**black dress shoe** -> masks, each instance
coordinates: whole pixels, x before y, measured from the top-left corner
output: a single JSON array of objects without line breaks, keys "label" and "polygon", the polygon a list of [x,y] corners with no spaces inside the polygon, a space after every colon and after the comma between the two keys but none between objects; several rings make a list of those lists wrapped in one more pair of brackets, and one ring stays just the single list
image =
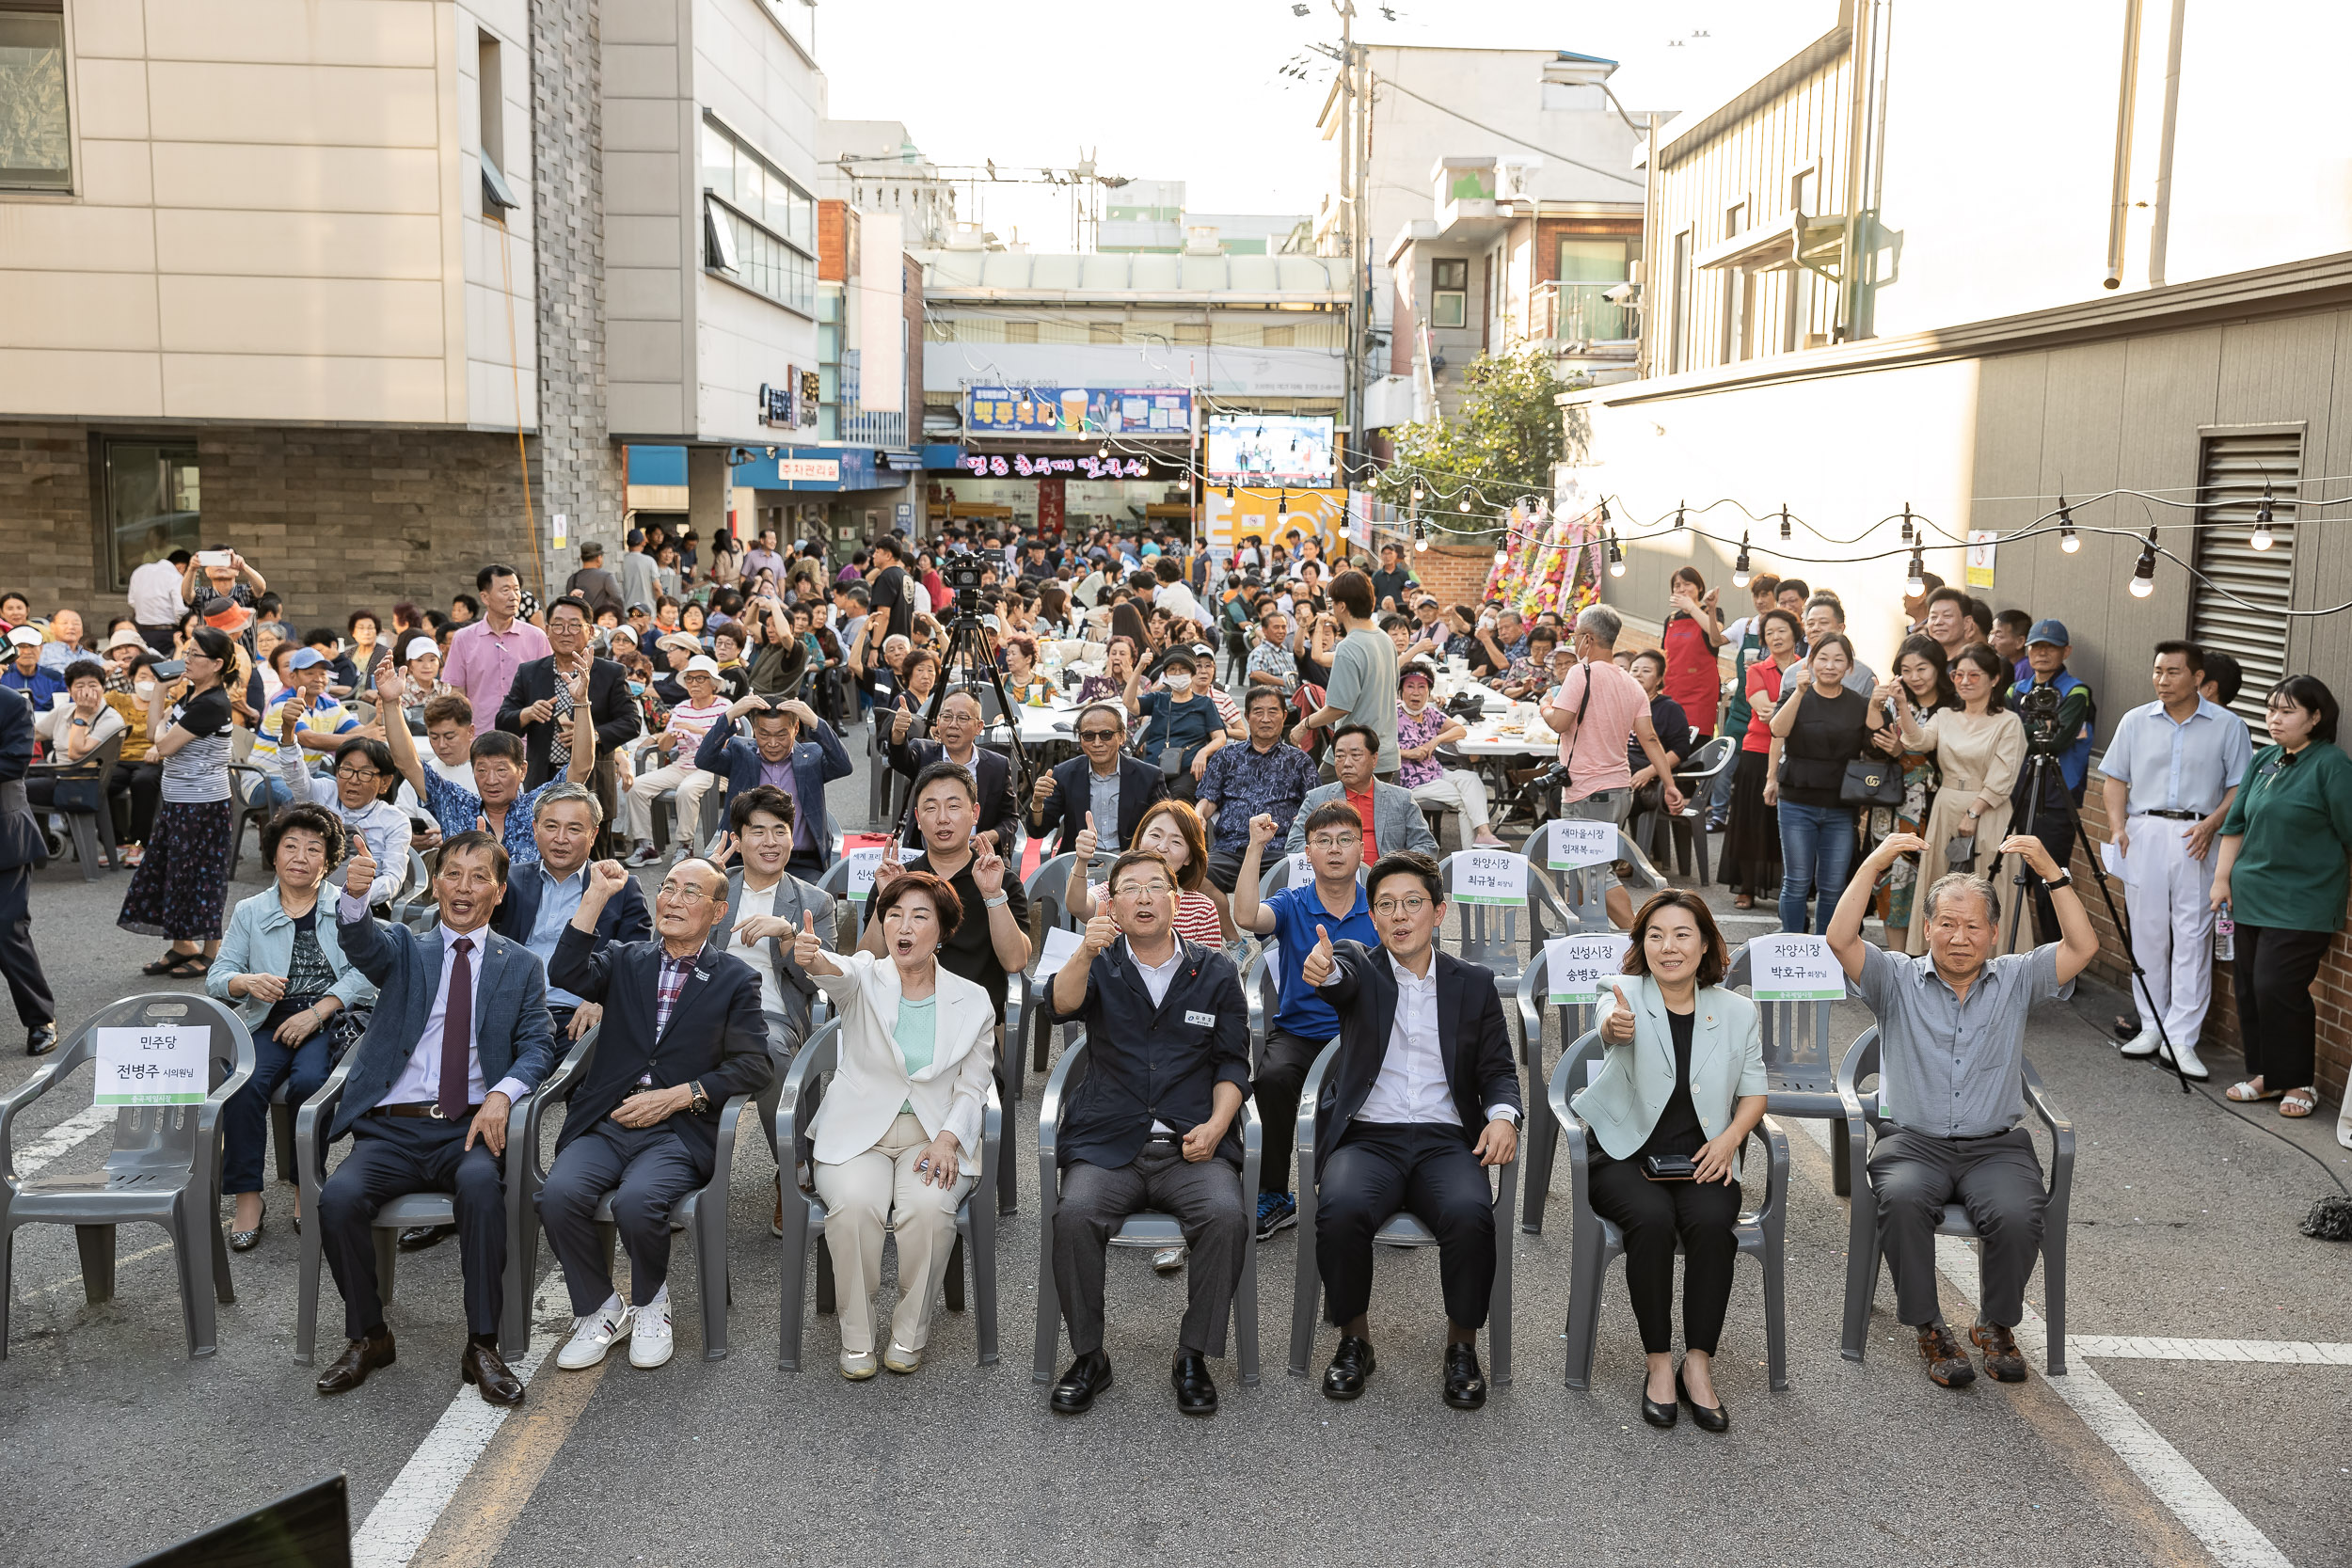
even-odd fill
[{"label": "black dress shoe", "polygon": [[1171,1382],[1175,1391],[1179,1411],[1189,1416],[1212,1416],[1217,1408],[1217,1393],[1204,1355],[1194,1351],[1180,1351],[1174,1360],[1171,1372]]},{"label": "black dress shoe", "polygon": [[519,1404],[525,1397],[524,1386],[506,1366],[494,1344],[469,1339],[461,1360],[461,1377],[468,1385],[477,1385],[485,1402],[505,1406]]},{"label": "black dress shoe", "polygon": [[1714,1406],[1700,1405],[1690,1394],[1684,1383],[1681,1372],[1677,1370],[1677,1393],[1678,1402],[1690,1405],[1696,1425],[1703,1431],[1719,1433],[1727,1431],[1729,1425],[1727,1413],[1720,1402]]},{"label": "black dress shoe", "polygon": [[388,1330],[380,1334],[349,1340],[342,1355],[316,1379],[316,1388],[323,1395],[338,1394],[361,1386],[372,1370],[393,1364],[396,1359],[394,1339]]},{"label": "black dress shoe", "polygon": [[1648,1398],[1645,1380],[1640,1401],[1642,1415],[1645,1422],[1655,1428],[1665,1430],[1674,1428],[1678,1422],[1679,1406],[1676,1400],[1661,1403]]},{"label": "black dress shoe", "polygon": [[402,1229],[397,1240],[397,1247],[403,1251],[417,1251],[431,1247],[458,1233],[454,1224],[434,1226],[418,1226]]},{"label": "black dress shoe", "polygon": [[258,1244],[265,1225],[266,1208],[264,1204],[254,1227],[249,1229],[232,1230],[229,1233],[228,1243],[232,1251],[241,1253],[248,1251]]},{"label": "black dress shoe", "polygon": [[1444,1357],[1443,1399],[1446,1404],[1456,1409],[1472,1410],[1483,1408],[1488,1387],[1473,1344],[1448,1343]]},{"label": "black dress shoe", "polygon": [[1323,1390],[1327,1397],[1339,1401],[1352,1401],[1359,1397],[1376,1366],[1373,1346],[1364,1338],[1343,1334],[1324,1378]]},{"label": "black dress shoe", "polygon": [[36,1057],[45,1055],[55,1052],[57,1048],[59,1040],[57,1030],[53,1022],[31,1028],[28,1032],[26,1047],[26,1055]]},{"label": "black dress shoe", "polygon": [[1088,1410],[1097,1396],[1111,1386],[1113,1379],[1111,1366],[1105,1354],[1099,1349],[1075,1358],[1052,1389],[1049,1404],[1057,1414],[1077,1414]]}]

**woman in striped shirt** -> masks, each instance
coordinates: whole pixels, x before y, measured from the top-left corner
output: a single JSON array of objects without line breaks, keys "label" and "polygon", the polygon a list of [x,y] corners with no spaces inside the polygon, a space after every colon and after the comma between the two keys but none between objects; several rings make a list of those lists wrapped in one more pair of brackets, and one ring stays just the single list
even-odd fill
[{"label": "woman in striped shirt", "polygon": [[148,721],[152,754],[162,763],[161,800],[141,863],[133,876],[117,923],[125,929],[169,938],[171,945],[161,958],[143,967],[143,974],[179,978],[202,978],[222,934],[232,800],[228,770],[234,713],[223,680],[234,668],[233,640],[215,627],[199,624],[189,635],[184,652],[186,689],[176,703],[167,700],[171,683],[158,682],[149,696]]},{"label": "woman in striped shirt", "polygon": [[[1178,887],[1175,929],[1177,937],[1216,950],[1226,939],[1216,904],[1204,890],[1207,868],[1207,834],[1203,824],[1191,803],[1166,800],[1151,808],[1139,821],[1129,848],[1159,853],[1174,873]],[[1096,898],[1087,878],[1097,847],[1091,813],[1074,843],[1066,904],[1074,923],[1081,928],[1095,911]]]}]

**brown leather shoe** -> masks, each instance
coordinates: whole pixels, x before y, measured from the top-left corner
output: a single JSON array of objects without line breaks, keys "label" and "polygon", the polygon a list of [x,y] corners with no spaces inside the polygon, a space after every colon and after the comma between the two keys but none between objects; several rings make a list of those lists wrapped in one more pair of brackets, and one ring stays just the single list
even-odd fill
[{"label": "brown leather shoe", "polygon": [[1949,1388],[1964,1387],[1974,1382],[1976,1374],[1974,1365],[1945,1324],[1938,1323],[1917,1327],[1918,1351],[1928,1365],[1929,1376],[1938,1386]]},{"label": "brown leather shoe", "polygon": [[1985,1371],[1997,1381],[2011,1384],[2024,1383],[2027,1377],[2026,1364],[2009,1327],[1980,1321],[1970,1329],[1970,1339],[1982,1351]]},{"label": "brown leather shoe", "polygon": [[525,1397],[525,1386],[506,1366],[495,1346],[469,1340],[461,1359],[461,1377],[468,1385],[477,1385],[485,1402],[505,1406],[518,1405]]},{"label": "brown leather shoe", "polygon": [[364,1382],[372,1370],[392,1365],[397,1358],[392,1334],[388,1330],[381,1334],[349,1340],[345,1353],[316,1379],[316,1390],[323,1395],[335,1395],[357,1387]]}]

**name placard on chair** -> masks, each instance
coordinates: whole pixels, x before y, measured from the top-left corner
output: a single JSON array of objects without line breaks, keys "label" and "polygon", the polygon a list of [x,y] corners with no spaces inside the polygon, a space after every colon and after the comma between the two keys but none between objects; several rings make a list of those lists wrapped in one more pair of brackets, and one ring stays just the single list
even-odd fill
[{"label": "name placard on chair", "polygon": [[1613,822],[1577,819],[1554,819],[1547,845],[1547,867],[1555,870],[1576,869],[1613,862],[1617,857],[1618,831]]},{"label": "name placard on chair", "polygon": [[1624,933],[1576,933],[1546,941],[1545,958],[1550,1003],[1561,1005],[1596,1005],[1605,977],[1622,974],[1623,958],[1630,944],[1630,936]]},{"label": "name placard on chair", "polygon": [[1847,995],[1846,974],[1822,936],[1795,933],[1771,933],[1751,938],[1747,945],[1753,1000],[1760,1002],[1839,1001]]},{"label": "name placard on chair", "polygon": [[96,1029],[96,1091],[93,1105],[151,1105],[200,1103],[207,1099],[209,1031],[202,1028],[174,1027]]},{"label": "name placard on chair", "polygon": [[1470,850],[1461,851],[1451,857],[1453,900],[1467,904],[1513,906],[1524,903],[1527,897],[1525,859],[1508,850]]},{"label": "name placard on chair", "polygon": [[870,897],[875,880],[875,873],[883,857],[886,846],[871,846],[851,849],[843,857],[850,868],[847,874],[847,890],[849,897],[863,902]]}]

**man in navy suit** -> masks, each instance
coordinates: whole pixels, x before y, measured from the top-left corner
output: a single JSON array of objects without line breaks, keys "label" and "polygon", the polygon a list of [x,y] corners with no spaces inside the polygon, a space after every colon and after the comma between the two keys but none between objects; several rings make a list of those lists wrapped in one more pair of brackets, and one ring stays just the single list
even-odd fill
[{"label": "man in navy suit", "polygon": [[1367,1321],[1375,1232],[1399,1210],[1412,1212],[1438,1238],[1440,1284],[1449,1323],[1442,1387],[1445,1403],[1463,1410],[1482,1407],[1487,1387],[1476,1356],[1476,1333],[1486,1322],[1496,1255],[1493,1201],[1485,1169],[1513,1159],[1523,1101],[1493,974],[1436,948],[1445,906],[1443,879],[1434,861],[1403,851],[1377,861],[1367,876],[1367,894],[1382,943],[1377,949],[1323,935],[1301,965],[1304,981],[1319,988],[1340,1011],[1340,1053],[1316,1104],[1316,1259],[1325,1284],[1328,1317],[1343,1333],[1323,1385],[1327,1397],[1358,1398],[1375,1365]]},{"label": "man in navy suit", "polygon": [[[953,762],[972,776],[978,793],[978,814],[974,835],[984,847],[1009,856],[1018,812],[1010,764],[1007,756],[976,744],[983,729],[979,699],[971,689],[955,689],[942,698],[930,739],[914,733],[915,719],[902,711],[894,722],[889,755],[894,769],[912,778],[919,778],[930,766],[942,761]],[[918,830],[912,790],[898,833],[902,840],[912,839]]]},{"label": "man in navy suit", "polygon": [[[656,896],[658,941],[605,944],[596,934],[608,902],[635,884],[620,862],[593,864],[589,888],[561,939],[549,972],[557,983],[607,1008],[587,1073],[573,1092],[552,1167],[536,1201],[552,1248],[563,1264],[576,1319],[575,1332],[557,1358],[565,1370],[596,1366],[618,1338],[631,1337],[630,1363],[642,1369],[665,1364],[673,1347],[667,1282],[672,1211],[713,1177],[720,1114],[729,1097],[764,1089],[771,1073],[756,972],[710,938],[730,906],[727,877],[708,861],[692,857],[673,866]],[[607,1193],[613,1196],[612,1219],[631,1262],[632,1300],[625,1305],[614,1289],[595,1211]]]},{"label": "man in navy suit", "polygon": [[1070,853],[1091,811],[1099,841],[1116,850],[1127,847],[1147,809],[1166,798],[1166,782],[1159,769],[1123,752],[1127,731],[1125,712],[1118,704],[1101,703],[1082,707],[1074,721],[1074,732],[1083,754],[1040,775],[1028,808],[1028,827],[1031,837],[1041,839],[1058,825],[1061,836],[1051,853]]},{"label": "man in navy suit", "polygon": [[[601,804],[585,785],[565,782],[550,787],[535,800],[532,828],[540,861],[516,872],[491,923],[494,930],[525,945],[551,973],[556,948],[573,915],[585,900],[592,881],[590,857],[603,816]],[[599,943],[639,942],[652,936],[653,925],[646,900],[633,878],[616,895],[606,900],[595,932]],[[603,1008],[551,982],[547,990],[548,1006],[557,1035],[575,1042],[600,1021]]]},{"label": "man in navy suit", "polygon": [[[343,893],[338,904],[338,936],[342,952],[378,990],[376,1008],[349,1071],[328,1138],[355,1134],[354,1148],[322,1188],[319,1217],[326,1257],[345,1302],[347,1350],[316,1382],[322,1395],[345,1392],[394,1359],[394,1344],[384,1320],[372,1230],[376,1212],[392,1198],[421,1190],[453,1194],[460,1239],[469,1339],[461,1359],[461,1376],[493,1404],[519,1404],[525,1389],[502,1361],[498,1346],[508,1239],[501,1163],[513,1102],[534,1090],[552,1066],[555,1053],[541,965],[525,948],[487,928],[507,884],[508,856],[492,835],[475,832],[454,834],[444,846],[433,885],[441,921],[427,934],[376,924],[363,900]],[[350,862],[355,885],[365,889],[376,869],[362,840]]]},{"label": "man in navy suit", "polygon": [[[729,800],[763,784],[780,789],[793,801],[793,845],[786,868],[789,874],[814,884],[835,861],[834,823],[827,805],[826,784],[850,775],[854,766],[834,731],[803,702],[751,694],[731,704],[725,717],[711,725],[698,747],[695,766],[724,780]],[[738,733],[739,722],[748,724],[749,738]]]}]

